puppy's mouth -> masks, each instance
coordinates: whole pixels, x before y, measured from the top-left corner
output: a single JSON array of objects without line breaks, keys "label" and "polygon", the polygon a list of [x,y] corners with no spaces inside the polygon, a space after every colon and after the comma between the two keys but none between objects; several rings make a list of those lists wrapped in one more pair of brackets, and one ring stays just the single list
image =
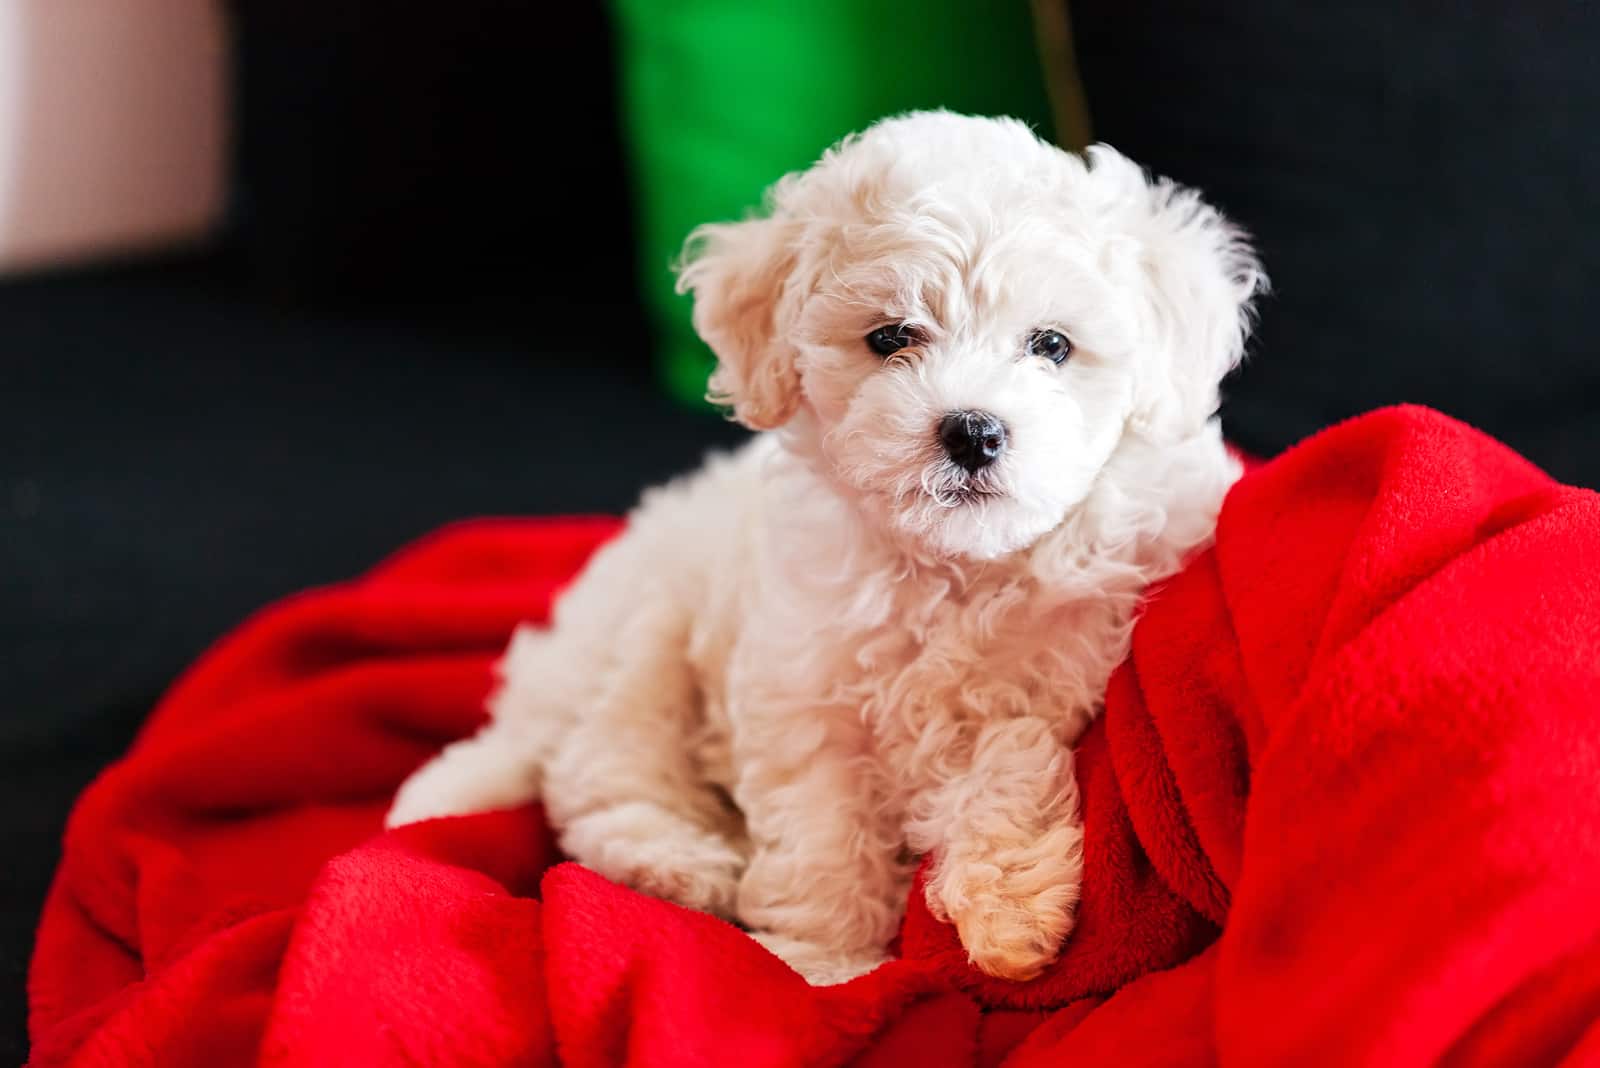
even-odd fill
[{"label": "puppy's mouth", "polygon": [[1001,492],[978,485],[968,484],[947,491],[935,499],[940,503],[953,507],[958,507],[993,498],[999,498],[1005,496]]},{"label": "puppy's mouth", "polygon": [[1008,495],[1005,491],[992,483],[987,477],[969,474],[952,464],[944,464],[935,469],[932,477],[923,479],[923,490],[934,503],[942,507],[954,509],[1003,498]]}]

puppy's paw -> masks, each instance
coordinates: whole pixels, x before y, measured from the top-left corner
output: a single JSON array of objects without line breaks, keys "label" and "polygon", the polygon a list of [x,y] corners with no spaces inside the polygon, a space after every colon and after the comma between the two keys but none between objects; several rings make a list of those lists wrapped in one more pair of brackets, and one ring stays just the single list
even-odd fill
[{"label": "puppy's paw", "polygon": [[828,986],[840,984],[872,971],[890,958],[882,952],[849,952],[771,932],[752,932],[752,937],[769,951],[781,959],[813,986]]},{"label": "puppy's paw", "polygon": [[972,963],[987,975],[1017,981],[1033,979],[1057,959],[1063,941],[1072,928],[1082,877],[1082,827],[1074,821],[1062,821],[1042,832],[1023,832],[959,844],[947,850],[928,884],[930,907],[954,924]]},{"label": "puppy's paw", "polygon": [[537,759],[517,736],[492,726],[475,736],[452,744],[410,776],[400,787],[383,825],[392,828],[429,819],[511,808],[527,803],[539,795],[540,769]]},{"label": "puppy's paw", "polygon": [[1001,893],[985,891],[973,895],[949,912],[972,963],[989,976],[1016,981],[1032,980],[1057,958],[1063,940],[1071,928],[1073,916],[1063,894],[1047,892],[1026,897],[1011,897]]},{"label": "puppy's paw", "polygon": [[475,781],[461,760],[451,758],[447,749],[446,754],[431,761],[408,778],[401,786],[384,820],[384,827],[392,828],[442,817],[465,815],[494,808],[496,797]]},{"label": "puppy's paw", "polygon": [[602,808],[573,820],[561,833],[561,846],[567,854],[598,873],[641,892],[698,910],[729,918],[732,914],[740,880],[747,858],[728,839],[658,805],[647,802],[630,802]]}]

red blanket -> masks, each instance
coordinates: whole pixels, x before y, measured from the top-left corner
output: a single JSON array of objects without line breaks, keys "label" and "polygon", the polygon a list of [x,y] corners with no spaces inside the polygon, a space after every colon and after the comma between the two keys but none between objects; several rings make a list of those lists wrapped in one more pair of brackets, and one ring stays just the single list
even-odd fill
[{"label": "red blanket", "polygon": [[1247,476],[1226,502],[1216,548],[1153,594],[1101,719],[1080,745],[1088,866],[1079,923],[1058,965],[1029,985],[988,980],[967,968],[954,936],[912,899],[898,961],[841,988],[811,989],[734,927],[617,887],[557,857],[536,809],[378,830],[393,788],[434,750],[478,724],[493,660],[516,621],[538,615],[615,522],[483,521],[438,533],[360,579],[270,608],[211,651],[166,698],[129,754],[81,798],[40,930],[30,984],[35,1063],[156,1066],[289,1065],[790,1065],[1129,1065],[1381,1063],[1540,1064],[1600,1059],[1600,497],[1556,484],[1500,446],[1434,413],[1400,408],[1338,427]]}]

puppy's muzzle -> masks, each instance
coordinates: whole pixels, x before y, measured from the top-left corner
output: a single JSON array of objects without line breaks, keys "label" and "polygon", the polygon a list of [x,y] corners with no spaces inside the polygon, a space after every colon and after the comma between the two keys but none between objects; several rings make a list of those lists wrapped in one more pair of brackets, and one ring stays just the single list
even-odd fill
[{"label": "puppy's muzzle", "polygon": [[938,437],[946,453],[951,460],[969,472],[975,472],[991,464],[1003,454],[1007,439],[1007,428],[996,416],[984,411],[963,410],[948,413],[939,424]]}]

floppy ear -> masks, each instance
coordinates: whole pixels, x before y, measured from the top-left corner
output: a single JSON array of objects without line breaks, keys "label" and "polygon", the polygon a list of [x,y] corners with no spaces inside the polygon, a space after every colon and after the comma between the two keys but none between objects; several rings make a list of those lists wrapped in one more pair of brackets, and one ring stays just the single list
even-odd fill
[{"label": "floppy ear", "polygon": [[790,419],[799,404],[800,386],[795,349],[787,337],[789,312],[798,301],[793,282],[801,227],[788,218],[776,217],[707,225],[695,229],[686,245],[677,285],[679,292],[693,291],[694,299],[693,323],[697,331],[714,352],[719,362],[709,381],[708,400],[731,407],[738,421],[755,430],[773,429]]},{"label": "floppy ear", "polygon": [[1268,280],[1246,233],[1191,190],[1164,178],[1148,178],[1142,169],[1109,147],[1099,144],[1089,149],[1092,177],[1108,199],[1107,212],[1122,216],[1122,231],[1133,236],[1138,263],[1130,273],[1143,291],[1148,345],[1164,357],[1164,372],[1148,376],[1151,394],[1144,398],[1140,415],[1156,423],[1178,418],[1181,426],[1194,426],[1213,415],[1220,401],[1219,386],[1225,375],[1241,363],[1254,320],[1254,299],[1268,289]]}]

